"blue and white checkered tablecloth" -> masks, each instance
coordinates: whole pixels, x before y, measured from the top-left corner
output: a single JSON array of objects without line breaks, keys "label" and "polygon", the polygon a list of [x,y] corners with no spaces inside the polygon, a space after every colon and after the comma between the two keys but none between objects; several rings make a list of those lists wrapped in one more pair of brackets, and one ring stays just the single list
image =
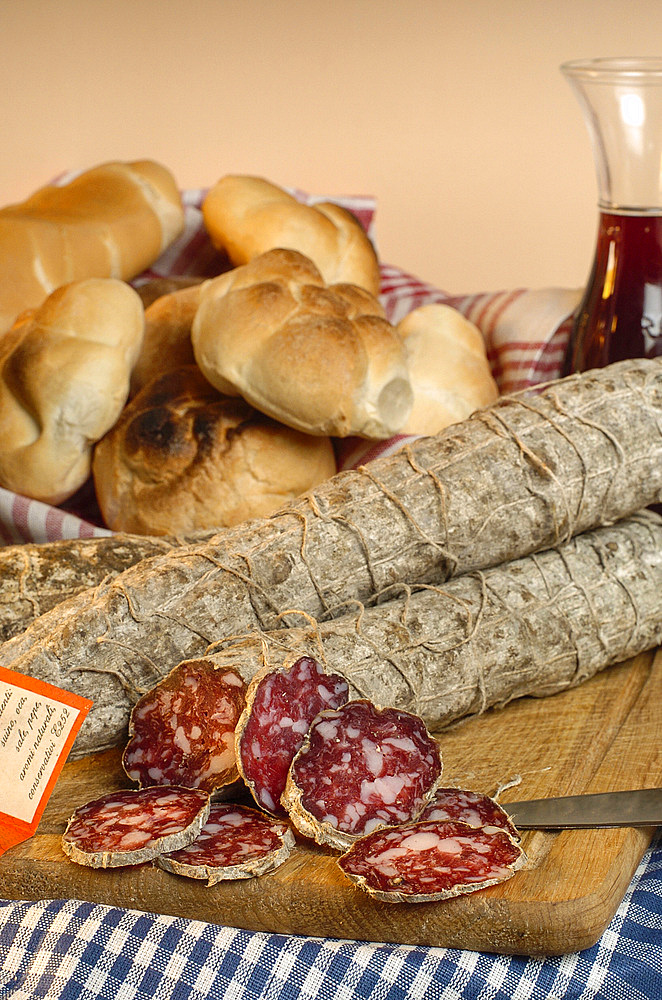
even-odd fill
[{"label": "blue and white checkered tablecloth", "polygon": [[428,948],[259,933],[77,901],[0,902],[0,999],[18,1000],[270,1000],[466,1000],[662,1000],[662,837],[660,833],[640,863],[625,898],[598,944],[582,952],[551,958],[506,957],[452,949]]}]

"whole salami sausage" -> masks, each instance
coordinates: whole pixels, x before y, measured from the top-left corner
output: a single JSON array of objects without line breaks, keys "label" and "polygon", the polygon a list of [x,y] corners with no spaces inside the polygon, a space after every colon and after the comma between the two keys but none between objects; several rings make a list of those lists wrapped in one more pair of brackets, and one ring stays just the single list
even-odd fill
[{"label": "whole salami sausage", "polygon": [[525,864],[526,858],[522,848],[503,830],[478,829],[461,822],[445,822],[425,821],[379,830],[360,838],[338,860],[339,867],[351,881],[377,899],[393,902],[421,902],[436,901],[472,892],[506,880]]},{"label": "whole salami sausage", "polygon": [[238,777],[234,745],[235,728],[244,706],[246,688],[242,678],[233,670],[216,667],[210,660],[203,658],[182,662],[139,700],[132,710],[129,728],[130,739],[125,748],[122,761],[127,775],[141,786],[172,784],[203,789],[209,793],[234,782]]},{"label": "whole salami sausage", "polygon": [[209,797],[203,791],[177,787],[152,787],[145,789],[128,789],[111,792],[78,808],[69,821],[62,838],[62,849],[72,861],[92,868],[102,868],[135,865],[150,861],[160,853],[175,850],[185,846],[196,838],[207,819],[210,807]]},{"label": "whole salami sausage", "polygon": [[295,843],[293,831],[289,825],[249,807],[227,803],[214,803],[211,807],[209,817],[195,841],[180,850],[157,856],[155,864],[166,871],[196,879],[206,879],[209,886],[223,880],[249,878],[274,870],[287,859]]},{"label": "whole salami sausage", "polygon": [[314,718],[323,710],[337,708],[347,700],[349,689],[347,681],[338,674],[327,674],[316,660],[308,656],[299,658],[289,666],[278,668],[266,667],[253,677],[247,689],[246,706],[236,728],[236,753],[238,769],[258,805],[273,815],[283,816],[287,813],[280,802],[292,760],[300,748]]},{"label": "whole salami sausage", "polygon": [[281,801],[299,831],[319,843],[342,851],[357,838],[379,827],[404,823],[416,819],[436,790],[441,780],[442,764],[440,748],[419,717],[393,708],[379,708],[362,699],[348,702],[336,710],[323,711],[315,719],[302,746],[292,762]]}]

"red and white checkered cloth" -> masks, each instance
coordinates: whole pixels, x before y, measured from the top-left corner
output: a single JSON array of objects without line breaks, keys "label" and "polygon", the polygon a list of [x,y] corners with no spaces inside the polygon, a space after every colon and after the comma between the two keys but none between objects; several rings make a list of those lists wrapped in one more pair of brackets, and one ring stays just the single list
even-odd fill
[{"label": "red and white checkered cloth", "polygon": [[[480,328],[485,338],[487,355],[501,393],[509,393],[559,376],[574,313],[581,291],[556,288],[533,290],[518,288],[514,290],[462,295],[450,295],[389,264],[381,264],[381,299],[390,322],[397,323],[414,308],[431,303],[446,303],[456,308]],[[92,483],[88,482],[79,492],[61,507],[55,508],[0,488],[0,544],[107,535],[111,533],[104,527],[97,508]],[[205,194],[204,188],[184,191],[185,230],[150,269],[133,281],[136,286],[155,276],[197,275],[211,277],[227,266],[210,242],[204,227],[200,207]],[[407,438],[397,437],[387,441],[368,442],[355,439],[339,442],[338,455],[340,468],[347,468],[399,449]],[[370,197],[331,198],[310,195],[292,187],[291,192],[307,203],[332,199],[352,211],[359,219],[375,244],[375,200]],[[73,175],[63,175],[58,181],[63,182]]]}]

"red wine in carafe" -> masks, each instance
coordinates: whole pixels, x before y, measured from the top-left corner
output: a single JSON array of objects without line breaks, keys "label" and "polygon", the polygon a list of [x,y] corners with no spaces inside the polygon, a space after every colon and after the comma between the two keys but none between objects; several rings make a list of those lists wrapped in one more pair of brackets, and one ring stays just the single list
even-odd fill
[{"label": "red wine in carafe", "polygon": [[566,359],[564,374],[600,367],[625,358],[662,356],[662,215],[601,212],[592,271],[577,316]]}]

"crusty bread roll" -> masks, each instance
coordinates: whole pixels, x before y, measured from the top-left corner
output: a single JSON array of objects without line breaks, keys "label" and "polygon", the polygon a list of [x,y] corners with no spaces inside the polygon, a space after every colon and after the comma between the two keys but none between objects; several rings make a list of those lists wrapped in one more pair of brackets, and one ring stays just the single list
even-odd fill
[{"label": "crusty bread roll", "polygon": [[145,310],[145,329],[142,348],[132,374],[130,394],[134,395],[157,376],[195,362],[191,340],[191,327],[200,301],[202,285],[198,283],[172,291],[156,299]]},{"label": "crusty bread roll", "polygon": [[494,402],[498,395],[498,388],[492,376],[486,353],[484,340],[480,330],[457,310],[445,304],[431,304],[413,309],[396,327],[405,343],[414,398],[412,410],[402,429],[407,434],[434,434],[450,424],[463,420],[475,410]]},{"label": "crusty bread roll", "polygon": [[267,515],[336,472],[336,463],[330,439],[306,436],[269,419],[240,398],[222,396],[205,379],[195,364],[167,373],[147,385],[125,408],[118,422],[96,446],[93,461],[93,477],[99,505],[106,524],[114,530],[153,535],[180,534],[206,528],[231,526],[250,518]]},{"label": "crusty bread roll", "polygon": [[90,277],[109,277],[127,280],[151,265],[184,227],[184,214],[180,196],[174,179],[166,168],[149,160],[130,163],[109,162],[90,169],[64,185],[46,185],[23,202],[0,209],[0,333],[4,332],[25,309],[38,307],[49,294],[61,285]]},{"label": "crusty bread roll", "polygon": [[181,275],[159,276],[149,278],[135,286],[145,309],[154,303],[157,299],[176,291],[183,290],[198,284],[205,280],[203,276]]},{"label": "crusty bread roll", "polygon": [[209,381],[225,394],[240,394],[256,408],[282,422],[307,433],[341,437],[357,435],[373,438],[388,438],[403,425],[411,408],[412,396],[403,341],[388,321],[378,300],[358,286],[344,284],[326,285],[313,262],[295,250],[275,249],[202,285],[200,304],[193,323],[191,335],[196,362]]},{"label": "crusty bread roll", "polygon": [[260,177],[229,175],[220,179],[209,191],[202,205],[204,223],[214,245],[225,252],[234,265],[242,265],[272,248],[287,248],[296,250],[313,260],[327,284],[348,283],[357,285],[377,295],[380,289],[380,273],[378,259],[372,244],[360,223],[351,212],[331,202],[321,202],[311,206],[304,205],[283,189]]},{"label": "crusty bread roll", "polygon": [[72,495],[89,477],[92,445],[115,423],[128,397],[130,373],[139,351],[143,332],[144,314],[139,295],[126,283],[116,279],[89,279],[59,287],[37,310],[23,314],[14,327],[0,339],[0,485],[15,492],[55,505]]}]

